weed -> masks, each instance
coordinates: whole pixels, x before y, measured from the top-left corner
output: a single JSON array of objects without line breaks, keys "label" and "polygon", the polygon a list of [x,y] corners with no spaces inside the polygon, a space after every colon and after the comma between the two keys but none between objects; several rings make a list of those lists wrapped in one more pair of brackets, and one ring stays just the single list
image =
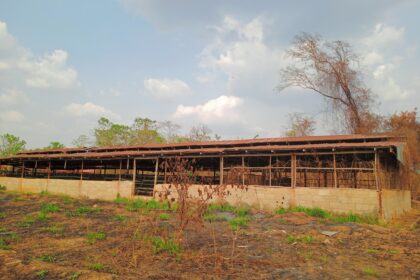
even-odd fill
[{"label": "weed", "polygon": [[114,203],[120,204],[124,204],[126,205],[131,201],[127,198],[125,198],[117,196],[117,197],[118,198],[114,199]]},{"label": "weed", "polygon": [[47,213],[44,212],[40,212],[36,217],[36,221],[45,221],[49,219],[50,218],[47,214]]},{"label": "weed", "polygon": [[225,221],[227,220],[226,217],[220,216],[212,213],[208,213],[203,216],[204,220],[210,222],[221,221]]},{"label": "weed", "polygon": [[125,216],[119,215],[115,215],[113,218],[114,221],[122,222],[126,222],[127,221],[127,217]]},{"label": "weed", "polygon": [[48,255],[45,255],[41,256],[38,258],[40,261],[49,262],[54,262],[56,261],[56,257],[54,256]]},{"label": "weed", "polygon": [[244,217],[248,215],[249,213],[249,209],[250,211],[249,207],[237,207],[239,208],[235,208],[234,213],[239,217]]},{"label": "weed", "polygon": [[41,207],[41,212],[44,213],[50,213],[59,212],[60,210],[59,206],[57,204],[51,203],[45,203],[47,204],[42,204]]},{"label": "weed", "polygon": [[78,277],[80,277],[82,273],[80,272],[75,272],[71,274],[68,278],[70,280],[76,280],[80,278]]},{"label": "weed", "polygon": [[160,237],[150,237],[150,241],[153,247],[154,254],[158,254],[162,252],[166,252],[173,255],[177,255],[180,253],[181,249],[180,245],[178,243],[171,239],[167,240],[163,239]]},{"label": "weed", "polygon": [[54,226],[51,226],[47,227],[43,227],[42,229],[43,231],[51,233],[57,235],[62,234],[64,231],[64,227]]},{"label": "weed", "polygon": [[367,248],[366,253],[371,254],[376,254],[380,251],[379,250],[375,249],[368,249]]},{"label": "weed", "polygon": [[5,250],[11,249],[10,248],[10,247],[8,243],[5,239],[1,238],[0,239],[0,249]]},{"label": "weed", "polygon": [[2,212],[0,212],[0,219],[2,219],[6,218],[6,213]]},{"label": "weed", "polygon": [[369,276],[378,276],[378,275],[375,269],[370,267],[366,267],[362,269],[363,273]]},{"label": "weed", "polygon": [[31,227],[35,222],[35,221],[34,217],[30,216],[26,216],[23,220],[18,223],[18,226],[23,227]]},{"label": "weed", "polygon": [[63,195],[62,197],[64,205],[65,204],[71,204],[75,202],[75,200],[69,196],[67,195]]},{"label": "weed", "polygon": [[87,239],[86,242],[87,243],[90,245],[92,245],[97,242],[95,241],[101,240],[105,240],[106,238],[106,234],[103,232],[89,232],[88,234],[87,232],[86,239]]},{"label": "weed", "polygon": [[7,188],[5,187],[7,186],[1,185],[0,186],[0,190],[1,192],[6,191]]},{"label": "weed", "polygon": [[210,204],[207,209],[208,212],[213,212],[217,211],[224,212],[234,212],[235,209],[236,208],[231,205],[227,203],[223,203],[225,204]]},{"label": "weed", "polygon": [[38,194],[41,196],[47,196],[51,195],[50,192],[46,191],[42,191]]},{"label": "weed", "polygon": [[40,279],[44,279],[47,275],[49,272],[48,270],[44,269],[41,270],[36,273],[36,276],[40,278]]},{"label": "weed", "polygon": [[304,243],[309,244],[313,242],[314,240],[314,238],[310,235],[306,235],[301,238],[301,239]]},{"label": "weed", "polygon": [[392,254],[393,255],[398,253],[398,250],[392,249],[388,249],[387,252],[388,254]]},{"label": "weed", "polygon": [[275,213],[278,214],[284,214],[288,212],[289,211],[285,208],[280,208],[276,210]]},{"label": "weed", "polygon": [[[129,211],[134,212],[140,209],[154,210],[158,209],[163,210],[171,210],[167,202],[161,202],[154,200],[149,200],[137,199],[135,200],[129,200],[126,204],[126,210]],[[118,199],[121,200],[121,199],[122,198]]]},{"label": "weed", "polygon": [[160,220],[169,220],[170,216],[168,213],[161,213],[159,216]]},{"label": "weed", "polygon": [[74,211],[66,211],[65,214],[68,217],[77,217],[82,215],[91,214],[96,214],[101,213],[102,209],[97,207],[87,207],[84,206],[80,207]]},{"label": "weed", "polygon": [[95,263],[91,263],[88,265],[88,269],[101,272],[101,271],[105,271],[106,267],[105,265],[99,262],[93,262]]},{"label": "weed", "polygon": [[288,235],[287,238],[287,243],[291,244],[298,241],[298,238],[292,235]]},{"label": "weed", "polygon": [[231,220],[229,222],[231,229],[235,231],[239,230],[241,228],[246,227],[250,219],[249,218],[249,217],[244,216],[246,217],[238,217],[234,218]]}]

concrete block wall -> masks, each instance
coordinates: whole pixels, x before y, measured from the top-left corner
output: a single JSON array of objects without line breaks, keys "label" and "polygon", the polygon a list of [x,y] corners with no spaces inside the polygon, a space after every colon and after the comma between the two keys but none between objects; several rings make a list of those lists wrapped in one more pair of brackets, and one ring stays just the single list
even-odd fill
[{"label": "concrete block wall", "polygon": [[407,190],[382,190],[382,207],[383,217],[385,220],[389,220],[400,215],[405,212],[411,210],[411,192]]},{"label": "concrete block wall", "polygon": [[108,200],[112,200],[116,198],[119,193],[121,197],[132,197],[133,182],[129,181],[88,181],[55,179],[27,178],[0,177],[0,185],[6,186],[7,190],[38,193],[42,191],[47,191],[56,194],[65,194],[74,197],[86,196],[90,198],[94,198]]}]

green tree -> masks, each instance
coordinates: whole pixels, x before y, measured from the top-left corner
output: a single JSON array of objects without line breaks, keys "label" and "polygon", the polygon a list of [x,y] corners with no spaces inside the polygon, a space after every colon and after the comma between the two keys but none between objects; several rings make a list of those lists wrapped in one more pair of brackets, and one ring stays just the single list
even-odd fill
[{"label": "green tree", "polygon": [[53,141],[47,146],[43,148],[47,150],[52,149],[60,149],[65,148],[65,145],[57,141]]},{"label": "green tree", "polygon": [[158,125],[157,121],[152,120],[148,118],[136,118],[131,128],[131,135],[130,144],[147,144],[162,143],[165,141],[158,131]]},{"label": "green tree", "polygon": [[89,147],[91,142],[88,136],[83,134],[84,135],[81,135],[77,138],[72,141],[72,145],[75,147],[80,148]]},{"label": "green tree", "polygon": [[26,141],[25,141],[14,135],[10,134],[3,134],[5,135],[0,135],[0,155],[3,156],[7,156],[14,155],[25,150]]},{"label": "green tree", "polygon": [[98,127],[94,129],[95,141],[97,146],[108,146],[125,145],[129,144],[130,134],[130,127],[125,125],[117,124],[113,123],[106,118],[104,116],[98,120]]}]

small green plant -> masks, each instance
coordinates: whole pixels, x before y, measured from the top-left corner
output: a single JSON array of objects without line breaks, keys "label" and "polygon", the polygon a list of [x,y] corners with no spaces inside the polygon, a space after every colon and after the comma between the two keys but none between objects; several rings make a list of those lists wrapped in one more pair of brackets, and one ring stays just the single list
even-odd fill
[{"label": "small green plant", "polygon": [[249,221],[250,220],[249,217],[245,216],[246,217],[236,217],[229,221],[229,224],[232,230],[236,231],[247,226],[247,224]]},{"label": "small green plant", "polygon": [[368,249],[367,248],[366,253],[371,254],[375,254],[379,253],[379,250],[375,249]]},{"label": "small green plant", "polygon": [[159,219],[162,220],[169,220],[170,216],[168,213],[162,213],[159,215]]},{"label": "small green plant", "polygon": [[5,219],[6,217],[6,213],[2,212],[0,212],[0,219]]},{"label": "small green plant", "polygon": [[42,213],[50,213],[59,212],[60,210],[59,206],[57,204],[51,203],[45,203],[47,204],[42,204],[40,209]]},{"label": "small green plant", "polygon": [[370,276],[378,276],[378,275],[375,269],[371,267],[366,267],[362,269],[362,272],[367,275]]},{"label": "small green plant", "polygon": [[179,244],[173,240],[172,239],[166,240],[160,237],[150,237],[150,241],[153,247],[154,254],[158,254],[162,252],[166,252],[173,255],[177,255],[181,252],[181,248]]},{"label": "small green plant", "polygon": [[5,250],[11,249],[10,248],[10,247],[8,243],[5,239],[1,238],[0,239],[0,249]]},{"label": "small green plant", "polygon": [[234,209],[234,213],[239,217],[244,217],[248,215],[250,210],[249,207],[239,207]]},{"label": "small green plant", "polygon": [[82,215],[91,214],[96,214],[101,213],[102,209],[97,207],[87,207],[84,206],[80,207],[74,211],[66,211],[65,214],[68,217],[77,217]]},{"label": "small green plant", "polygon": [[227,219],[226,217],[220,216],[212,213],[208,213],[203,216],[203,218],[204,220],[210,222],[222,221],[226,221]]},{"label": "small green plant", "polygon": [[88,245],[92,245],[97,242],[95,241],[101,240],[105,240],[106,238],[106,234],[103,232],[90,232],[86,234],[86,243],[90,244]]},{"label": "small green plant", "polygon": [[289,211],[285,208],[280,208],[276,210],[275,213],[280,215],[283,214],[287,213]]},{"label": "small green plant", "polygon": [[44,269],[41,270],[36,273],[36,276],[41,279],[44,279],[46,277],[49,272],[48,270]]},{"label": "small green plant", "polygon": [[313,242],[314,240],[314,238],[310,235],[306,235],[301,238],[301,239],[304,243],[309,244]]},{"label": "small green plant", "polygon": [[43,231],[57,235],[59,235],[63,233],[64,231],[64,227],[56,226],[47,226],[49,227],[44,227],[40,229]]},{"label": "small green plant", "polygon": [[287,243],[291,244],[297,242],[298,240],[298,238],[292,235],[288,235],[287,238]]},{"label": "small green plant", "polygon": [[207,209],[208,212],[213,212],[217,211],[222,212],[233,212],[235,211],[235,207],[227,203],[223,203],[225,204],[210,204]]},{"label": "small green plant", "polygon": [[54,256],[48,255],[45,255],[41,256],[38,258],[40,261],[49,262],[54,262],[56,261],[56,257]]},{"label": "small green plant", "polygon": [[106,266],[103,264],[99,262],[96,262],[88,264],[88,269],[100,272],[106,270]]},{"label": "small green plant", "polygon": [[47,221],[50,217],[46,214],[48,213],[42,212],[40,212],[36,217],[36,221]]},{"label": "small green plant", "polygon": [[114,221],[122,222],[126,222],[127,221],[127,217],[122,215],[115,215],[113,218]]},{"label": "small green plant", "polygon": [[23,220],[18,223],[18,226],[23,227],[31,227],[35,222],[35,218],[31,216],[26,216]]},{"label": "small green plant", "polygon": [[0,191],[2,192],[6,191],[7,188],[5,187],[7,186],[1,185],[0,186]]},{"label": "small green plant", "polygon": [[64,205],[65,204],[71,204],[75,202],[75,200],[69,196],[67,195],[63,195],[62,197]]},{"label": "small green plant", "polygon": [[80,278],[78,277],[80,277],[82,273],[80,272],[75,272],[71,274],[70,274],[68,278],[70,280],[76,280]]},{"label": "small green plant", "polygon": [[131,201],[127,198],[123,198],[125,197],[116,196],[118,197],[114,199],[114,203],[121,204],[125,204],[125,205],[129,203]]},{"label": "small green plant", "polygon": [[393,249],[389,249],[388,248],[387,253],[393,255],[398,253],[398,250]]}]

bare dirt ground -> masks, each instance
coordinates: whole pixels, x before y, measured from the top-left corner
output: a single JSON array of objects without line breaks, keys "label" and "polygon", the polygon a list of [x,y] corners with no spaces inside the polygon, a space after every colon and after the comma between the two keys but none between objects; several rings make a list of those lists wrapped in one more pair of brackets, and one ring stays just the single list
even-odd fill
[{"label": "bare dirt ground", "polygon": [[[191,227],[185,234],[182,249],[170,247],[161,251],[153,241],[156,236],[169,240],[176,228],[176,218],[173,212],[162,210],[128,209],[125,204],[84,199],[78,200],[60,196],[26,194],[3,192],[0,196],[0,279],[225,279],[420,279],[420,232],[419,209],[414,209],[399,219],[386,225],[370,225],[358,223],[335,223],[297,213],[276,214],[251,212],[249,222],[238,231],[233,231],[227,221],[207,222],[202,226]],[[320,233],[325,230],[338,232],[330,237]]]}]

